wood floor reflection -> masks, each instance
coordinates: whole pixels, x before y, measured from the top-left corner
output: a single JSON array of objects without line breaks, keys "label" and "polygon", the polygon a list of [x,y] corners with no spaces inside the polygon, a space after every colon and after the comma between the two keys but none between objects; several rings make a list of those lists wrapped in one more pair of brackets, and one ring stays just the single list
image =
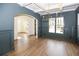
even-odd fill
[{"label": "wood floor reflection", "polygon": [[41,38],[37,39],[33,36],[28,37],[27,35],[22,35],[22,37],[21,35],[19,39],[15,41],[15,50],[11,51],[4,55],[9,56],[78,56],[79,54],[79,50],[78,52],[79,46],[76,45],[76,44],[68,42],[55,40],[51,39],[47,39]]}]

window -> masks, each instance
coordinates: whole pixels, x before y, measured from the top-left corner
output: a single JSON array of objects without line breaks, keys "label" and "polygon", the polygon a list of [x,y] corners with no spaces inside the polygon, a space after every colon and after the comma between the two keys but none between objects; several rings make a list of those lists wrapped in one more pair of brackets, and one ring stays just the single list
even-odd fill
[{"label": "window", "polygon": [[56,19],[56,33],[58,33],[63,34],[64,24],[63,17],[59,17],[57,18]]},{"label": "window", "polygon": [[51,33],[55,33],[55,18],[49,18],[49,32]]},{"label": "window", "polygon": [[[52,33],[58,33],[63,34],[64,30],[63,32],[64,26],[64,18],[62,17],[57,17],[56,19],[54,18],[49,18],[49,32]],[[55,20],[56,20],[56,21],[55,22]]]}]

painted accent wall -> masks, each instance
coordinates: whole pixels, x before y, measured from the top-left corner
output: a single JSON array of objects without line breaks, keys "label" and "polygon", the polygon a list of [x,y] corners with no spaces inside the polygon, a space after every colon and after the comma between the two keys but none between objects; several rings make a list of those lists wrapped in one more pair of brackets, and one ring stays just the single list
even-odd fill
[{"label": "painted accent wall", "polygon": [[38,24],[38,36],[42,35],[41,34],[41,18],[39,14],[35,13],[31,10],[28,9],[24,7],[22,7],[15,3],[0,3],[0,55],[2,55],[7,52],[13,49],[14,49],[14,18],[16,15],[23,14],[28,14],[33,16],[37,18],[39,23]]}]

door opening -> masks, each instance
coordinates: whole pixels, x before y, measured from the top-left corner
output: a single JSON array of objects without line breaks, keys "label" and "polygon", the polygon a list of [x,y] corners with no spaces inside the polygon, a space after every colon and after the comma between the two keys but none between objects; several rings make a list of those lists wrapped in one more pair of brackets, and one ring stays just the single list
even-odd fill
[{"label": "door opening", "polygon": [[17,16],[14,17],[14,40],[19,39],[21,35],[27,34],[25,35],[29,36],[33,36],[32,35],[36,37],[37,39],[38,37],[38,20],[35,18],[31,16],[24,14]]}]

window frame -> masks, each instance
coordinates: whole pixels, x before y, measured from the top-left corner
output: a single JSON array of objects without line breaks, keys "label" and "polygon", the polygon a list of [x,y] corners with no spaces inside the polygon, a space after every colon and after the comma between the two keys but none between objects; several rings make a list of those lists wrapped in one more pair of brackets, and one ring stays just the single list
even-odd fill
[{"label": "window frame", "polygon": [[[57,18],[53,17],[52,16],[52,20],[53,18],[55,23],[54,24],[54,31],[52,33],[50,30],[50,24],[49,25],[49,29],[48,32],[51,33],[62,34],[64,34],[64,17],[62,15],[61,17],[55,17]],[[60,29],[62,26],[63,30],[63,31],[59,33],[57,31],[57,19],[59,18],[60,20],[63,19],[63,21],[59,23],[63,23],[63,25],[60,25]],[[51,18],[50,18],[49,17],[49,22],[48,23],[50,23],[50,20],[52,21]],[[51,24],[51,26],[52,26],[52,25]]]},{"label": "window frame", "polygon": [[[56,25],[55,22],[55,17],[51,17],[53,18],[49,18],[49,29],[49,33],[55,33],[55,25]],[[51,25],[50,24],[50,23],[53,19],[54,21],[53,20],[54,24],[53,26]],[[54,28],[53,32],[50,28],[53,27]],[[51,19],[52,19],[52,20],[51,21]]]},{"label": "window frame", "polygon": [[[64,17],[57,17],[56,20],[56,30],[55,28],[56,32],[56,33],[60,34],[64,34]],[[63,30],[60,30],[63,32],[57,32],[57,26],[60,26],[58,27],[61,28],[62,26]],[[60,25],[57,25],[57,22],[59,19],[59,23],[58,24]]]}]

